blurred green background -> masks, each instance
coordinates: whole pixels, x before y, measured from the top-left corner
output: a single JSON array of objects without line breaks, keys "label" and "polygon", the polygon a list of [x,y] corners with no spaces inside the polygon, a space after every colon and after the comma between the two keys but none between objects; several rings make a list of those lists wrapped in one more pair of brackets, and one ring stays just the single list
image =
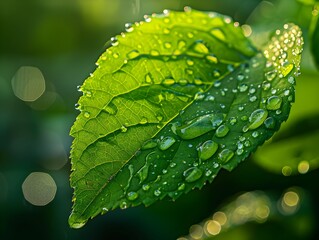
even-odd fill
[{"label": "blurred green background", "polygon": [[[202,239],[205,235],[205,219],[210,218],[214,212],[220,211],[231,216],[239,206],[248,206],[249,212],[257,210],[253,207],[260,197],[267,200],[267,210],[262,219],[239,214],[240,221],[229,225],[227,231],[214,232],[219,239],[266,239],[315,239],[319,234],[318,221],[319,183],[319,133],[319,97],[316,91],[319,87],[319,75],[313,59],[318,59],[318,26],[316,22],[318,11],[314,0],[274,0],[270,1],[252,0],[96,0],[24,0],[1,0],[0,5],[0,143],[0,239],[117,239],[174,239],[188,235],[187,239]],[[266,145],[232,172],[222,171],[213,183],[183,196],[175,202],[163,200],[147,208],[141,206],[125,210],[117,210],[96,218],[80,230],[70,229],[67,222],[71,209],[72,190],[69,185],[70,164],[68,157],[72,139],[67,135],[78,113],[74,107],[80,95],[77,89],[95,68],[95,61],[105,49],[107,40],[125,30],[123,24],[142,20],[144,15],[169,9],[174,10],[183,10],[184,6],[190,6],[194,9],[219,12],[230,16],[242,24],[249,24],[253,30],[250,36],[258,46],[264,43],[270,31],[288,22],[298,23],[304,32],[305,49],[301,75],[297,80],[296,100],[290,118],[281,131]],[[25,197],[28,191],[26,178],[33,172],[48,173],[54,181],[44,190],[39,187],[35,191],[48,191],[54,199],[44,206],[33,205]],[[35,101],[26,100],[27,94],[17,82],[22,71],[38,77],[29,87],[29,94],[38,94]],[[255,190],[249,198],[238,203],[238,195]],[[285,193],[293,197],[297,195],[297,201],[285,203]],[[287,204],[295,210],[288,210],[281,204]],[[215,222],[209,222],[209,226],[214,227]]]}]

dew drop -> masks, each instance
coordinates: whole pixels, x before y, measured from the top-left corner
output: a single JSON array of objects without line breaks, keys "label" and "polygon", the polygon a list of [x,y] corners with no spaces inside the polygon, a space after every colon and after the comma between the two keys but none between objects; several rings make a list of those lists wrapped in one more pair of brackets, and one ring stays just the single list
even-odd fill
[{"label": "dew drop", "polygon": [[126,209],[128,207],[126,202],[124,201],[120,203],[120,208],[122,209]]},{"label": "dew drop", "polygon": [[193,48],[194,51],[200,53],[204,54],[208,54],[209,52],[209,50],[205,44],[200,40],[196,41],[195,42]]},{"label": "dew drop", "polygon": [[213,36],[222,41],[226,41],[226,37],[223,31],[219,28],[213,28],[210,32]]},{"label": "dew drop", "polygon": [[217,129],[215,134],[216,136],[217,137],[222,137],[226,136],[229,131],[229,129],[226,125],[222,124],[224,125],[220,125]]},{"label": "dew drop", "polygon": [[230,125],[234,125],[238,122],[237,121],[236,117],[231,117],[229,120]]},{"label": "dew drop", "polygon": [[264,91],[266,91],[270,89],[271,88],[271,84],[268,82],[263,82],[262,87]]},{"label": "dew drop", "polygon": [[183,191],[184,190],[186,185],[183,183],[178,187],[177,191],[178,190],[179,191]]},{"label": "dew drop", "polygon": [[249,99],[250,102],[255,102],[257,99],[257,97],[255,96],[251,96]]},{"label": "dew drop", "polygon": [[274,129],[276,124],[275,121],[276,120],[272,117],[268,117],[264,122],[265,127],[268,129]]},{"label": "dew drop", "polygon": [[150,51],[150,55],[153,56],[159,56],[160,54],[158,50],[153,49]]},{"label": "dew drop", "polygon": [[116,106],[117,105],[115,105],[111,103],[110,104],[104,107],[103,110],[104,110],[108,113],[112,115],[115,115],[116,114],[118,110]]},{"label": "dew drop", "polygon": [[291,84],[295,84],[295,80],[293,76],[289,76],[291,77],[288,77],[288,82]]},{"label": "dew drop", "polygon": [[276,110],[280,108],[282,103],[282,99],[280,97],[276,96],[272,96],[267,99],[266,108],[269,110]]},{"label": "dew drop", "polygon": [[154,192],[154,195],[158,197],[159,195],[160,197],[161,193],[160,189],[156,189]]},{"label": "dew drop", "polygon": [[194,65],[194,61],[190,59],[187,59],[186,61],[187,65],[192,66]]},{"label": "dew drop", "polygon": [[244,80],[245,77],[244,74],[240,73],[237,75],[237,80],[240,81]]},{"label": "dew drop", "polygon": [[251,113],[251,115],[249,117],[250,126],[249,124],[248,128],[252,130],[257,128],[262,125],[264,121],[267,117],[268,116],[268,112],[266,110],[262,109],[258,109]]},{"label": "dew drop", "polygon": [[129,192],[127,195],[127,199],[131,201],[133,201],[138,198],[138,193],[134,192]]},{"label": "dew drop", "polygon": [[220,113],[215,113],[217,114],[211,113],[213,114],[209,114],[195,118],[184,125],[180,126],[177,126],[175,131],[177,135],[184,139],[192,139],[202,135],[208,132],[217,128],[223,121],[225,117],[225,115]]},{"label": "dew drop", "polygon": [[277,71],[275,70],[271,71],[267,72],[266,71],[265,76],[268,81],[272,81],[277,75]]},{"label": "dew drop", "polygon": [[210,62],[216,64],[218,63],[218,59],[217,58],[214,54],[210,54],[206,56],[206,59]]},{"label": "dew drop", "polygon": [[121,131],[123,132],[127,132],[127,128],[125,126],[121,126]]},{"label": "dew drop", "polygon": [[154,148],[157,146],[157,141],[156,141],[152,139],[151,139],[147,141],[142,145],[141,149],[144,150]]},{"label": "dew drop", "polygon": [[160,150],[164,150],[162,151],[166,150],[172,146],[176,141],[173,137],[171,137],[167,136],[169,137],[164,137],[159,143],[158,145]]},{"label": "dew drop", "polygon": [[216,152],[218,148],[218,144],[215,142],[211,140],[208,140],[202,144],[198,149],[198,157],[202,160],[206,160],[212,157]]},{"label": "dew drop", "polygon": [[84,116],[85,118],[89,118],[90,117],[90,113],[88,112],[84,112]]},{"label": "dew drop", "polygon": [[127,23],[126,22],[125,27],[126,32],[132,32],[134,29],[132,24],[131,23]]},{"label": "dew drop", "polygon": [[248,85],[246,84],[240,84],[239,86],[238,84],[238,89],[240,92],[244,92],[248,89]]},{"label": "dew drop", "polygon": [[244,151],[243,149],[237,149],[236,152],[237,155],[241,155]]},{"label": "dew drop", "polygon": [[144,184],[143,186],[142,184],[142,188],[144,191],[148,191],[150,189],[150,185],[146,184]]},{"label": "dew drop", "polygon": [[259,135],[260,134],[256,131],[253,131],[252,133],[252,137],[257,138]]},{"label": "dew drop", "polygon": [[111,40],[111,45],[113,46],[117,46],[119,43],[117,38],[116,37],[112,37]]},{"label": "dew drop", "polygon": [[165,42],[164,45],[165,48],[170,49],[172,46],[173,45],[169,42]]},{"label": "dew drop", "polygon": [[172,78],[167,78],[163,80],[162,83],[164,86],[170,86],[174,84],[175,82],[176,81]]},{"label": "dew drop", "polygon": [[149,73],[145,75],[145,83],[150,84],[154,83],[153,82],[153,81],[152,77],[150,73]]},{"label": "dew drop", "polygon": [[231,150],[226,148],[224,149],[218,154],[218,158],[221,162],[223,164],[227,163],[234,155],[234,152]]},{"label": "dew drop", "polygon": [[133,59],[139,56],[139,52],[137,50],[133,50],[128,53],[126,54],[128,55],[126,55],[128,59]]},{"label": "dew drop", "polygon": [[183,172],[183,176],[185,177],[185,181],[188,182],[192,182],[196,181],[201,178],[202,174],[202,170],[197,167],[192,167],[188,169]]}]

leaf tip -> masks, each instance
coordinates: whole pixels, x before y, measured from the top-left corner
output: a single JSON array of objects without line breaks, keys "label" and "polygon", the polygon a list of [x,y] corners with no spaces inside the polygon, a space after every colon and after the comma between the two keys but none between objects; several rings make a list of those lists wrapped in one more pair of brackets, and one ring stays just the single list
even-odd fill
[{"label": "leaf tip", "polygon": [[87,221],[88,220],[80,219],[73,211],[69,217],[68,222],[70,227],[76,229],[82,228],[86,223]]}]

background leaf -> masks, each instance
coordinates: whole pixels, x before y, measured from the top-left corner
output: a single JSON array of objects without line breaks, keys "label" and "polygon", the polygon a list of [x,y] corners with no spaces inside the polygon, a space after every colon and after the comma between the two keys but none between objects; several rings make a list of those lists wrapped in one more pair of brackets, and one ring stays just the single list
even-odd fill
[{"label": "background leaf", "polygon": [[72,147],[72,166],[71,185],[75,189],[73,211],[69,220],[70,225],[75,228],[83,226],[89,218],[118,207],[124,208],[142,203],[148,205],[168,195],[173,199],[195,187],[201,188],[206,181],[211,181],[222,167],[231,170],[274,133],[288,116],[290,105],[293,100],[295,76],[299,74],[299,62],[303,44],[300,30],[295,26],[286,24],[282,31],[278,30],[263,55],[256,52],[247,39],[243,36],[237,23],[233,23],[230,18],[213,13],[204,13],[187,9],[185,13],[169,12],[146,19],[146,23],[138,23],[126,26],[127,33],[112,39],[112,46],[99,58],[97,70],[85,82],[81,88],[84,94],[79,101],[80,114],[71,130],[71,135],[75,137]]}]

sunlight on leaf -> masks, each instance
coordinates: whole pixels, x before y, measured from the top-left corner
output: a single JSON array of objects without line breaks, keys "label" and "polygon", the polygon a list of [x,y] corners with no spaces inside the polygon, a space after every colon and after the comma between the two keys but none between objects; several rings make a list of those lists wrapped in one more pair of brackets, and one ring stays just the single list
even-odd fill
[{"label": "sunlight on leaf", "polygon": [[141,204],[148,205],[167,196],[174,199],[194,188],[200,188],[207,182],[211,182],[221,168],[231,170],[266,140],[270,138],[288,116],[291,104],[294,100],[294,90],[295,78],[299,73],[300,56],[303,42],[299,28],[292,24],[286,24],[282,30],[277,30],[264,52],[258,52],[244,36],[240,27],[228,17],[212,12],[205,13],[186,8],[184,13],[165,10],[163,14],[154,14],[145,18],[145,22],[126,25],[126,33],[111,39],[112,46],[99,58],[96,71],[88,78],[80,88],[83,94],[79,101],[80,113],[71,130],[71,134],[74,138],[71,154],[72,164],[71,185],[74,189],[73,210],[69,220],[70,226],[74,228],[82,227],[88,219],[116,208],[125,208]]}]

